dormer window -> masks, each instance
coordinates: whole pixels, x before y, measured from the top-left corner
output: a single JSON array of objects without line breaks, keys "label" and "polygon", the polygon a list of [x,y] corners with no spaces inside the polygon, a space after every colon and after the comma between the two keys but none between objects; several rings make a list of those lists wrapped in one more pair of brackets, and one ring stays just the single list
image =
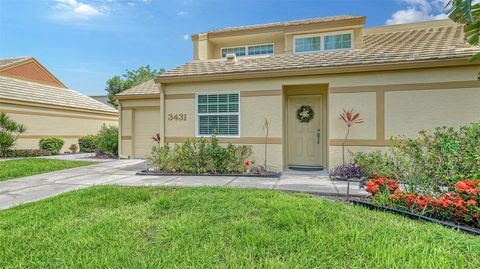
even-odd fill
[{"label": "dormer window", "polygon": [[321,34],[299,35],[294,37],[294,52],[298,53],[317,52],[322,51],[342,50],[353,49],[353,34],[352,30],[347,32],[337,32],[333,33]]},{"label": "dormer window", "polygon": [[225,48],[221,48],[222,59],[223,58],[224,58],[229,54],[235,54],[237,57],[246,56],[264,55],[273,54],[274,50],[274,44],[261,44],[257,45],[253,45],[234,47]]}]

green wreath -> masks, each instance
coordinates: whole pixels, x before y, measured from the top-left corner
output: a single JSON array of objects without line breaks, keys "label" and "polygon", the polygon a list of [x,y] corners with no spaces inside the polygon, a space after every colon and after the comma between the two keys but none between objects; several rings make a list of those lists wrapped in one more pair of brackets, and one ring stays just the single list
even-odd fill
[{"label": "green wreath", "polygon": [[299,107],[296,112],[296,117],[299,121],[303,123],[307,123],[311,121],[312,120],[314,116],[314,112],[312,107],[308,105],[303,105]]}]

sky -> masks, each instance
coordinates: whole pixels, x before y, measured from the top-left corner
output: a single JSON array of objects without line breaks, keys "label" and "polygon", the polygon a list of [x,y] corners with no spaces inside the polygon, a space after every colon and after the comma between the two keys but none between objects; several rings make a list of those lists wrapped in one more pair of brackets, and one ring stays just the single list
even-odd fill
[{"label": "sky", "polygon": [[201,0],[0,0],[0,57],[33,56],[70,88],[89,95],[105,95],[105,82],[112,77],[147,64],[156,69],[163,68],[168,70],[191,60],[193,56],[193,48],[190,35],[220,28],[337,15],[362,15],[367,17],[366,27],[440,19],[446,18],[444,7],[446,0]]}]

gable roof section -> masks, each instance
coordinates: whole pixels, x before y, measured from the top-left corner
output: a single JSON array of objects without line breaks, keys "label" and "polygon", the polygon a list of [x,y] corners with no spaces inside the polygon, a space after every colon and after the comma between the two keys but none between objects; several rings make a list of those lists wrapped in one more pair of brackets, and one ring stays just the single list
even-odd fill
[{"label": "gable roof section", "polygon": [[160,89],[158,85],[154,82],[154,78],[143,83],[131,88],[116,95],[120,100],[123,96],[135,95],[140,97],[144,96],[145,97],[151,97],[151,96],[155,97],[160,94]]},{"label": "gable roof section", "polygon": [[194,60],[167,72],[159,76],[156,81],[162,83],[169,83],[185,81],[202,81],[215,79],[242,78],[279,75],[277,76],[307,74],[314,69],[316,73],[329,72],[346,72],[351,67],[365,68],[365,66],[374,66],[381,70],[386,70],[385,66],[389,64],[409,64],[423,62],[438,62],[458,59],[466,63],[466,59],[480,51],[480,47],[470,47],[463,39],[463,26],[452,22],[444,21],[438,21],[425,24],[411,24],[403,27],[393,26],[383,26],[381,30],[376,31],[367,29],[364,34],[364,48],[346,51],[326,52],[303,54],[279,54],[256,57],[239,57],[236,62],[228,62],[224,59],[204,60]]},{"label": "gable roof section", "polygon": [[42,83],[63,88],[67,88],[66,86],[40,63],[34,57],[22,56],[23,57],[7,58],[0,59],[0,75],[4,76],[8,76],[20,79]]},{"label": "gable roof section", "polygon": [[82,110],[88,112],[100,113],[113,115],[117,115],[117,110],[76,91],[47,85],[8,77],[0,76],[0,102],[4,101],[15,101],[23,103],[33,103],[42,106],[51,106],[74,110]]}]

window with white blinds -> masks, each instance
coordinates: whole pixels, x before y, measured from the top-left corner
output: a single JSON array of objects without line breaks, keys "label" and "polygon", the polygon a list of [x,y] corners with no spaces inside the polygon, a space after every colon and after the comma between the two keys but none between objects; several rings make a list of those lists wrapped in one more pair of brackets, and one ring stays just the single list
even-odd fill
[{"label": "window with white blinds", "polygon": [[220,136],[239,136],[239,93],[229,93],[227,94],[203,94],[197,95],[197,134],[200,136],[208,136],[214,134]]}]

